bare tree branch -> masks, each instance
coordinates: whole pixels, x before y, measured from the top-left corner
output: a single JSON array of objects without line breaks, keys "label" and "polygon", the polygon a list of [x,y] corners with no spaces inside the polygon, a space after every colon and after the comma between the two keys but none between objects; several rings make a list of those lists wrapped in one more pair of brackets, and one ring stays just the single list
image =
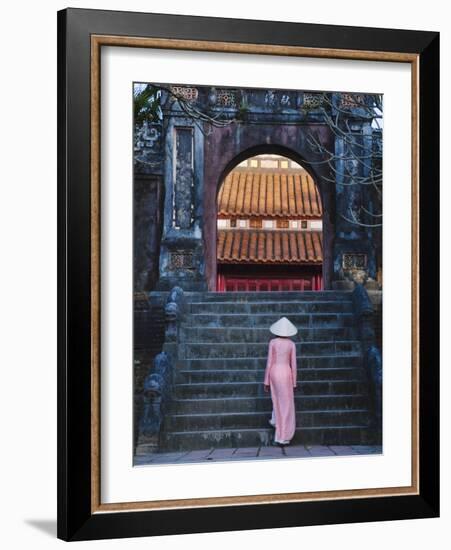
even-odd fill
[{"label": "bare tree branch", "polygon": [[[341,150],[331,150],[329,146],[323,143],[320,136],[310,132],[307,138],[308,147],[322,159],[308,162],[309,165],[316,166],[324,165],[328,167],[330,176],[322,175],[322,181],[332,185],[339,185],[347,188],[360,186],[363,191],[356,196],[363,202],[357,208],[349,207],[349,216],[341,215],[342,219],[351,224],[369,228],[377,228],[382,226],[382,150],[381,146],[382,130],[382,96],[377,94],[373,95],[359,95],[353,94],[350,98],[350,109],[343,108],[327,94],[323,93],[321,100],[321,112],[323,119],[335,138],[334,143],[338,140],[342,145]],[[366,131],[353,129],[352,117],[360,124],[364,120],[367,127]],[[368,224],[361,216],[376,220]],[[371,201],[372,209],[365,205],[366,201]],[[368,132],[368,123],[371,123],[371,128]],[[355,195],[352,200],[357,200]]]}]

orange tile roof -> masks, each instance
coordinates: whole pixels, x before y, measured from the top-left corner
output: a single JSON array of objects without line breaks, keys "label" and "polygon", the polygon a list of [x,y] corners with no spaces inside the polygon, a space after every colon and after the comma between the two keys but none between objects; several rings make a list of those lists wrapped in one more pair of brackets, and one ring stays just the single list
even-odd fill
[{"label": "orange tile roof", "polygon": [[265,217],[318,218],[322,217],[322,208],[321,199],[317,188],[311,176],[306,171],[286,172],[267,172],[247,170],[233,170],[226,178],[220,190],[218,198],[218,215],[224,217],[249,217],[254,216]]},{"label": "orange tile roof", "polygon": [[217,259],[219,263],[283,263],[314,264],[322,262],[322,232],[273,230],[267,230],[231,229],[229,230],[218,230]]}]

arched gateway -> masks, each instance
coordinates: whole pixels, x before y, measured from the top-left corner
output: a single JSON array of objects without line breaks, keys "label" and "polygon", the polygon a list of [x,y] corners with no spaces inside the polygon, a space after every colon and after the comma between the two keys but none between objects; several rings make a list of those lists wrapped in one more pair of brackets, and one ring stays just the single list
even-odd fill
[{"label": "arched gateway", "polygon": [[[355,271],[364,271],[367,279],[375,279],[381,270],[380,230],[371,223],[358,223],[355,212],[372,212],[375,208],[370,192],[380,184],[359,185],[366,178],[373,178],[374,167],[359,159],[371,158],[375,146],[373,120],[360,106],[366,97],[356,99],[350,94],[328,94],[297,91],[158,85],[154,97],[158,99],[159,116],[142,122],[135,135],[135,227],[139,228],[135,235],[135,291],[166,290],[178,285],[187,290],[216,290],[218,282],[217,237],[217,202],[219,189],[231,170],[246,159],[263,154],[279,155],[297,163],[306,170],[316,185],[322,205],[322,289],[348,288]],[[150,230],[143,234],[144,225],[138,216],[150,217]],[[334,128],[330,121],[339,113],[341,126]],[[142,194],[153,185],[154,195],[146,200]],[[350,131],[351,138],[346,137],[343,127]]]}]

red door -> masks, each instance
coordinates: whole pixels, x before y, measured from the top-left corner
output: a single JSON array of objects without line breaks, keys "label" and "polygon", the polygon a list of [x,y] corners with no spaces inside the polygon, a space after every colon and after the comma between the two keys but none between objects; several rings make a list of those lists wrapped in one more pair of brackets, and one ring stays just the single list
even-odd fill
[{"label": "red door", "polygon": [[231,276],[219,274],[217,280],[217,291],[221,292],[254,291],[311,291],[322,290],[323,287],[322,274],[316,274],[297,277],[281,277],[277,278],[269,277],[258,277],[252,278],[237,276]]}]

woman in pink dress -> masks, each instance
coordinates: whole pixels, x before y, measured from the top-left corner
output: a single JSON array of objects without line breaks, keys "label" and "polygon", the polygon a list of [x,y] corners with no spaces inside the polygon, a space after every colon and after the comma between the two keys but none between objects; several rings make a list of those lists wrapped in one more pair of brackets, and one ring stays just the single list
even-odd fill
[{"label": "woman in pink dress", "polygon": [[297,328],[284,316],[271,326],[270,330],[276,337],[271,340],[269,344],[267,363],[264,379],[264,388],[266,392],[270,391],[273,405],[272,418],[269,423],[275,427],[275,435],[274,442],[279,445],[288,445],[295,434],[296,422],[294,395],[297,383],[296,347],[294,342],[288,338],[297,334]]}]

